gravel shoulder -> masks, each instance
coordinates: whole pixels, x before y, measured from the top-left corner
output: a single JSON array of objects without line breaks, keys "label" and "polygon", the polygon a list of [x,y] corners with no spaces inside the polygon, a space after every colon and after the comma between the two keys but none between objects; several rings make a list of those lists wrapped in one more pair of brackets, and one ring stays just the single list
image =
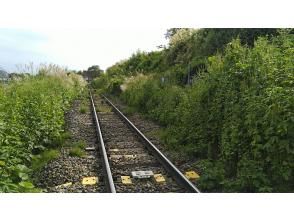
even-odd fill
[{"label": "gravel shoulder", "polygon": [[[44,190],[44,192],[55,192],[62,193],[71,192],[75,193],[88,192],[104,192],[105,190],[102,176],[97,176],[97,174],[102,174],[102,165],[98,158],[100,158],[99,154],[97,136],[96,138],[95,126],[93,122],[89,100],[74,100],[72,107],[65,115],[66,121],[66,131],[70,133],[71,138],[68,142],[67,146],[61,149],[60,156],[56,159],[51,161],[40,170],[36,175],[37,182],[36,185]],[[70,153],[74,145],[79,142],[85,144],[82,147],[83,156],[75,156]],[[82,181],[84,177],[98,177],[98,183],[93,185],[83,185]],[[81,108],[85,108],[85,112],[81,112]],[[90,151],[86,150],[86,148],[94,148]]]}]

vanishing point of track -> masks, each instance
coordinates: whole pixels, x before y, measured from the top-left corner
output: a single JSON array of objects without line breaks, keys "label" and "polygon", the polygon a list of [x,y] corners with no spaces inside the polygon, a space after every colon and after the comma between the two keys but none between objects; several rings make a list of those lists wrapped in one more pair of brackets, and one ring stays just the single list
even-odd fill
[{"label": "vanishing point of track", "polygon": [[107,191],[112,193],[121,192],[186,192],[199,193],[198,188],[191,183],[164,155],[158,148],[147,139],[143,133],[139,131],[129,119],[105,96],[93,96],[90,91],[90,97],[93,116],[99,142],[99,148],[103,166],[103,178]]}]

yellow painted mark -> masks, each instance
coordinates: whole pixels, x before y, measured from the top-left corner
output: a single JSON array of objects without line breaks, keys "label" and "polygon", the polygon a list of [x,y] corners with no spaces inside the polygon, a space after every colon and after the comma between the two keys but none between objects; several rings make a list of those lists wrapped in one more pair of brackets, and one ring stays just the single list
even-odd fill
[{"label": "yellow painted mark", "polygon": [[93,185],[98,183],[98,177],[86,177],[82,179],[82,184],[85,185]]},{"label": "yellow painted mark", "polygon": [[166,182],[166,181],[163,175],[161,174],[155,174],[153,175],[155,182],[156,180],[156,182],[161,184]]},{"label": "yellow painted mark", "polygon": [[201,177],[194,171],[187,171],[186,173],[185,171],[185,176],[190,180],[195,180]]},{"label": "yellow painted mark", "polygon": [[132,184],[132,181],[130,176],[121,176],[122,183],[128,185],[128,184]]},{"label": "yellow painted mark", "polygon": [[118,149],[109,149],[110,152],[118,152],[120,150]]}]

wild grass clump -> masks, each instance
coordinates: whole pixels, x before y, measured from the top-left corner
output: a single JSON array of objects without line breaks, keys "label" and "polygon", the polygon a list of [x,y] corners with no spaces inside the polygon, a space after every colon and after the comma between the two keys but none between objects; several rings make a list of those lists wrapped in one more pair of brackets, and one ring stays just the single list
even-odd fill
[{"label": "wild grass clump", "polygon": [[81,107],[80,105],[79,111],[81,114],[85,114],[87,111],[87,107],[83,105]]},{"label": "wild grass clump", "polygon": [[85,141],[81,140],[78,141],[71,144],[71,148],[69,152],[69,154],[70,156],[83,157],[85,156],[85,152],[84,150],[86,146],[86,145]]},{"label": "wild grass clump", "polygon": [[74,147],[69,151],[69,155],[73,157],[84,157],[85,155],[85,151],[81,149],[78,147]]},{"label": "wild grass clump", "polygon": [[34,156],[33,155],[32,168],[35,171],[39,170],[43,167],[48,163],[53,160],[58,158],[60,155],[60,154],[59,150],[53,149],[48,149],[50,150],[46,150],[42,153],[38,155]]},{"label": "wild grass clump", "polygon": [[71,146],[75,148],[77,148],[84,149],[86,145],[86,142],[83,140],[79,140],[79,141],[72,143],[72,145]]}]

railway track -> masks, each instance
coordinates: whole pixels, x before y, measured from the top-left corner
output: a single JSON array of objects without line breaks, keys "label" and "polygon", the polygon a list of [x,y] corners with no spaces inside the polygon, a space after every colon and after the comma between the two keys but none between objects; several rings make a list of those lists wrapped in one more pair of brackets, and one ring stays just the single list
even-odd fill
[{"label": "railway track", "polygon": [[99,139],[99,150],[103,165],[103,178],[106,190],[113,193],[120,192],[187,192],[199,193],[200,191],[145,137],[123,114],[106,96],[92,96],[90,91],[90,96],[93,116],[96,127],[97,135]]}]

